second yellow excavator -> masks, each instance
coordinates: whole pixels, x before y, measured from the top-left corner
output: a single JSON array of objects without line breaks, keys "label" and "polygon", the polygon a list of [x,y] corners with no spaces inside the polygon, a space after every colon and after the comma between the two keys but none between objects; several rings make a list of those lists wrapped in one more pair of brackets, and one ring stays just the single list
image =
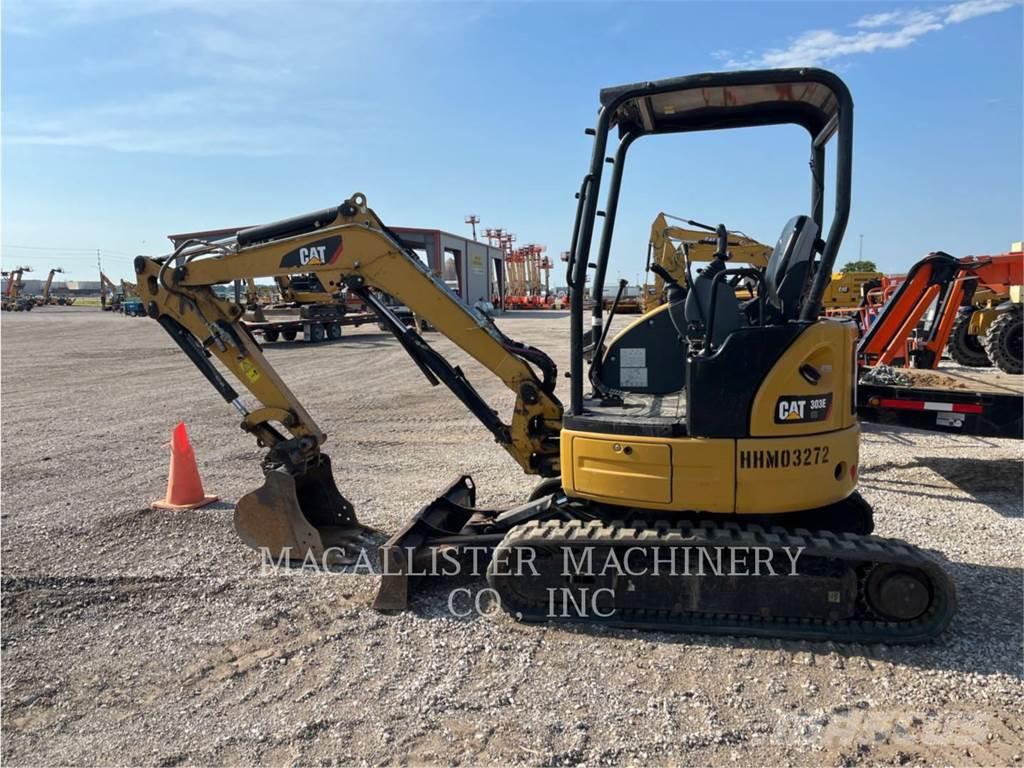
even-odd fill
[{"label": "second yellow excavator", "polygon": [[[347,288],[372,308],[432,384],[445,383],[525,472],[543,477],[530,498],[504,510],[476,507],[473,479],[463,475],[390,537],[380,550],[381,586],[375,605],[384,611],[406,608],[414,576],[447,574],[485,562],[487,581],[505,609],[523,621],[580,621],[663,630],[864,642],[921,642],[941,633],[956,609],[954,586],[933,556],[904,542],[872,536],[872,509],[856,491],[860,458],[855,396],[855,327],[848,321],[820,317],[821,302],[849,217],[852,161],[853,100],[836,75],[816,68],[703,74],[603,89],[589,168],[580,186],[568,265],[570,352],[567,404],[556,395],[557,369],[548,354],[507,337],[490,318],[465,303],[423,265],[358,193],[332,208],[240,231],[231,243],[186,242],[166,257],[135,259],[139,293],[147,309],[225,399],[242,415],[241,426],[266,448],[263,486],[238,500],[234,524],[242,540],[273,558],[365,560],[368,530],[336,487],[319,426],[283,381],[241,321],[244,309],[213,290],[236,279],[315,274],[329,292]],[[717,226],[714,259],[685,287],[666,270],[666,320],[685,344],[647,354],[638,347],[607,345],[599,332],[589,375],[584,372],[584,301],[590,283],[593,328],[605,328],[601,301],[627,151],[637,138],[764,125],[794,125],[809,137],[813,184],[809,208],[786,221],[764,269],[729,266],[729,230]],[[371,289],[390,293],[502,381],[516,397],[509,419],[500,418],[462,372],[395,316]],[[619,369],[652,383],[665,370],[681,371],[681,387],[613,388],[592,372],[617,349]],[[835,140],[835,210],[824,229],[825,149]],[[607,155],[613,155],[606,204],[598,211]],[[728,285],[735,280],[749,280],[751,297],[742,302]],[[211,357],[249,392],[240,395]],[[592,252],[595,224],[604,215],[597,252]]]},{"label": "second yellow excavator", "polygon": [[[686,219],[661,212],[652,223],[648,248],[646,271],[654,276],[653,282],[644,284],[641,295],[643,312],[648,312],[665,303],[665,272],[673,282],[686,286],[692,280],[695,262],[710,263],[714,258],[718,244],[716,228],[690,219]],[[766,267],[773,248],[758,242],[741,232],[728,232],[728,249],[731,262],[747,264],[762,269]],[[691,228],[669,223],[670,219],[686,225]]]}]

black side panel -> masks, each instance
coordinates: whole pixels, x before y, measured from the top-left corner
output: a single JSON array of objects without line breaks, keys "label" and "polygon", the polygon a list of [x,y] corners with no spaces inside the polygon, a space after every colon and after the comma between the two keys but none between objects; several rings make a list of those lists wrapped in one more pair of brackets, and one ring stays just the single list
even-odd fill
[{"label": "black side panel", "polygon": [[812,324],[808,322],[791,322],[785,325],[748,328],[736,330],[712,356],[693,356],[687,369],[687,383],[689,407],[688,418],[689,434],[694,437],[741,438],[749,436],[749,424],[753,401],[763,380],[775,363],[800,333]]},{"label": "black side panel", "polygon": [[678,391],[684,387],[687,350],[687,343],[680,339],[671,321],[668,310],[662,310],[647,317],[609,345],[600,370],[600,382],[607,388],[636,393],[665,394]]},{"label": "black side panel", "polygon": [[339,208],[328,208],[322,210],[246,229],[237,233],[236,237],[239,245],[244,246],[259,242],[293,236],[314,231],[330,224],[338,217]]}]

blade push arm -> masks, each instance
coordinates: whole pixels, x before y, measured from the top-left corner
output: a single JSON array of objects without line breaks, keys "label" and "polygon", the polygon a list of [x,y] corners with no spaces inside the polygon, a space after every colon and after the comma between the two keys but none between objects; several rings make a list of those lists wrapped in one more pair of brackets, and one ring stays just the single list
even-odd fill
[{"label": "blade push arm", "polygon": [[[334,210],[241,232],[238,246],[179,250],[176,258],[157,260],[140,257],[136,262],[139,292],[151,317],[157,317],[216,388],[244,414],[243,426],[283,459],[285,453],[296,464],[300,454],[308,460],[314,457],[326,437],[280,378],[241,323],[242,308],[215,295],[213,287],[236,279],[316,274],[326,291],[378,289],[395,297],[503,381],[518,397],[510,424],[505,424],[486,406],[458,368],[450,365],[411,330],[402,343],[429,377],[444,382],[492,431],[498,440],[528,473],[558,474],[558,436],[563,408],[554,394],[554,366],[544,353],[508,339],[485,317],[466,305],[409,252],[357,194]],[[207,351],[219,360],[261,404],[251,411],[206,357]],[[287,438],[276,425],[292,435]]]}]

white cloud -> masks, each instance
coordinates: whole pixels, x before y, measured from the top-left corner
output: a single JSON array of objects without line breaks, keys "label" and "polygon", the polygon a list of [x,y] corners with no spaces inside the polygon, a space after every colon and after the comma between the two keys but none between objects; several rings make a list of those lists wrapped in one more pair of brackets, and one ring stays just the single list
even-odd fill
[{"label": "white cloud", "polygon": [[1020,0],[964,0],[950,5],[877,13],[861,17],[852,24],[854,32],[839,32],[828,29],[813,30],[800,34],[786,46],[752,54],[748,52],[738,58],[729,58],[728,65],[735,68],[816,66],[846,57],[873,53],[877,51],[905,48],[927,34],[980,16],[1001,12],[1018,4]]},{"label": "white cloud", "polygon": [[980,16],[1005,10],[1015,4],[1009,0],[967,0],[949,7],[946,22],[950,24],[959,23]]}]

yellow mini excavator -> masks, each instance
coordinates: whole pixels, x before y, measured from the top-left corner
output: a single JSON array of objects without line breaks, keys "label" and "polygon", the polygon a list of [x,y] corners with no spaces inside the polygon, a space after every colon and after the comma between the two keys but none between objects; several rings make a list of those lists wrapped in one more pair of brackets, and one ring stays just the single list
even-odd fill
[{"label": "yellow mini excavator", "polygon": [[[333,208],[240,231],[232,242],[187,241],[166,257],[135,259],[139,292],[147,308],[222,396],[242,414],[241,426],[266,448],[263,485],[237,501],[235,528],[246,544],[297,560],[336,553],[351,561],[365,544],[367,531],[334,483],[321,429],[284,383],[240,321],[244,308],[215,294],[214,287],[238,279],[314,274],[329,292],[346,287],[373,308],[432,384],[445,383],[525,471],[543,478],[530,498],[509,509],[476,508],[474,481],[465,475],[420,511],[381,547],[382,582],[375,606],[386,610],[406,607],[412,577],[486,551],[487,580],[506,610],[523,621],[587,621],[638,628],[862,642],[921,642],[941,633],[956,609],[953,584],[934,558],[904,542],[872,536],[872,510],[857,493],[859,430],[855,414],[855,330],[851,322],[819,317],[821,303],[849,216],[854,105],[842,80],[815,68],[705,74],[603,89],[590,165],[579,190],[567,275],[571,301],[569,399],[565,407],[555,394],[556,368],[546,353],[508,338],[490,319],[462,302],[408,250],[358,193]],[[730,267],[728,231],[718,226],[715,257],[686,290],[667,272],[665,316],[679,344],[632,346],[606,341],[603,291],[627,150],[639,137],[765,125],[796,125],[810,136],[812,190],[809,211],[787,221],[765,267]],[[517,398],[508,422],[491,409],[463,374],[392,313],[371,288],[393,295],[503,381]],[[835,140],[835,207],[826,233],[824,213],[826,145]],[[596,343],[589,376],[584,369],[584,298],[589,276]],[[592,370],[611,366],[610,354],[631,379],[649,386],[614,387]],[[728,285],[737,278],[751,281],[751,298],[741,301]],[[210,360],[212,355],[250,393],[244,398]],[[597,206],[606,165],[611,166],[603,212]],[[673,371],[680,387],[659,383],[663,371]],[[604,216],[597,252],[592,253],[595,223]]]}]

